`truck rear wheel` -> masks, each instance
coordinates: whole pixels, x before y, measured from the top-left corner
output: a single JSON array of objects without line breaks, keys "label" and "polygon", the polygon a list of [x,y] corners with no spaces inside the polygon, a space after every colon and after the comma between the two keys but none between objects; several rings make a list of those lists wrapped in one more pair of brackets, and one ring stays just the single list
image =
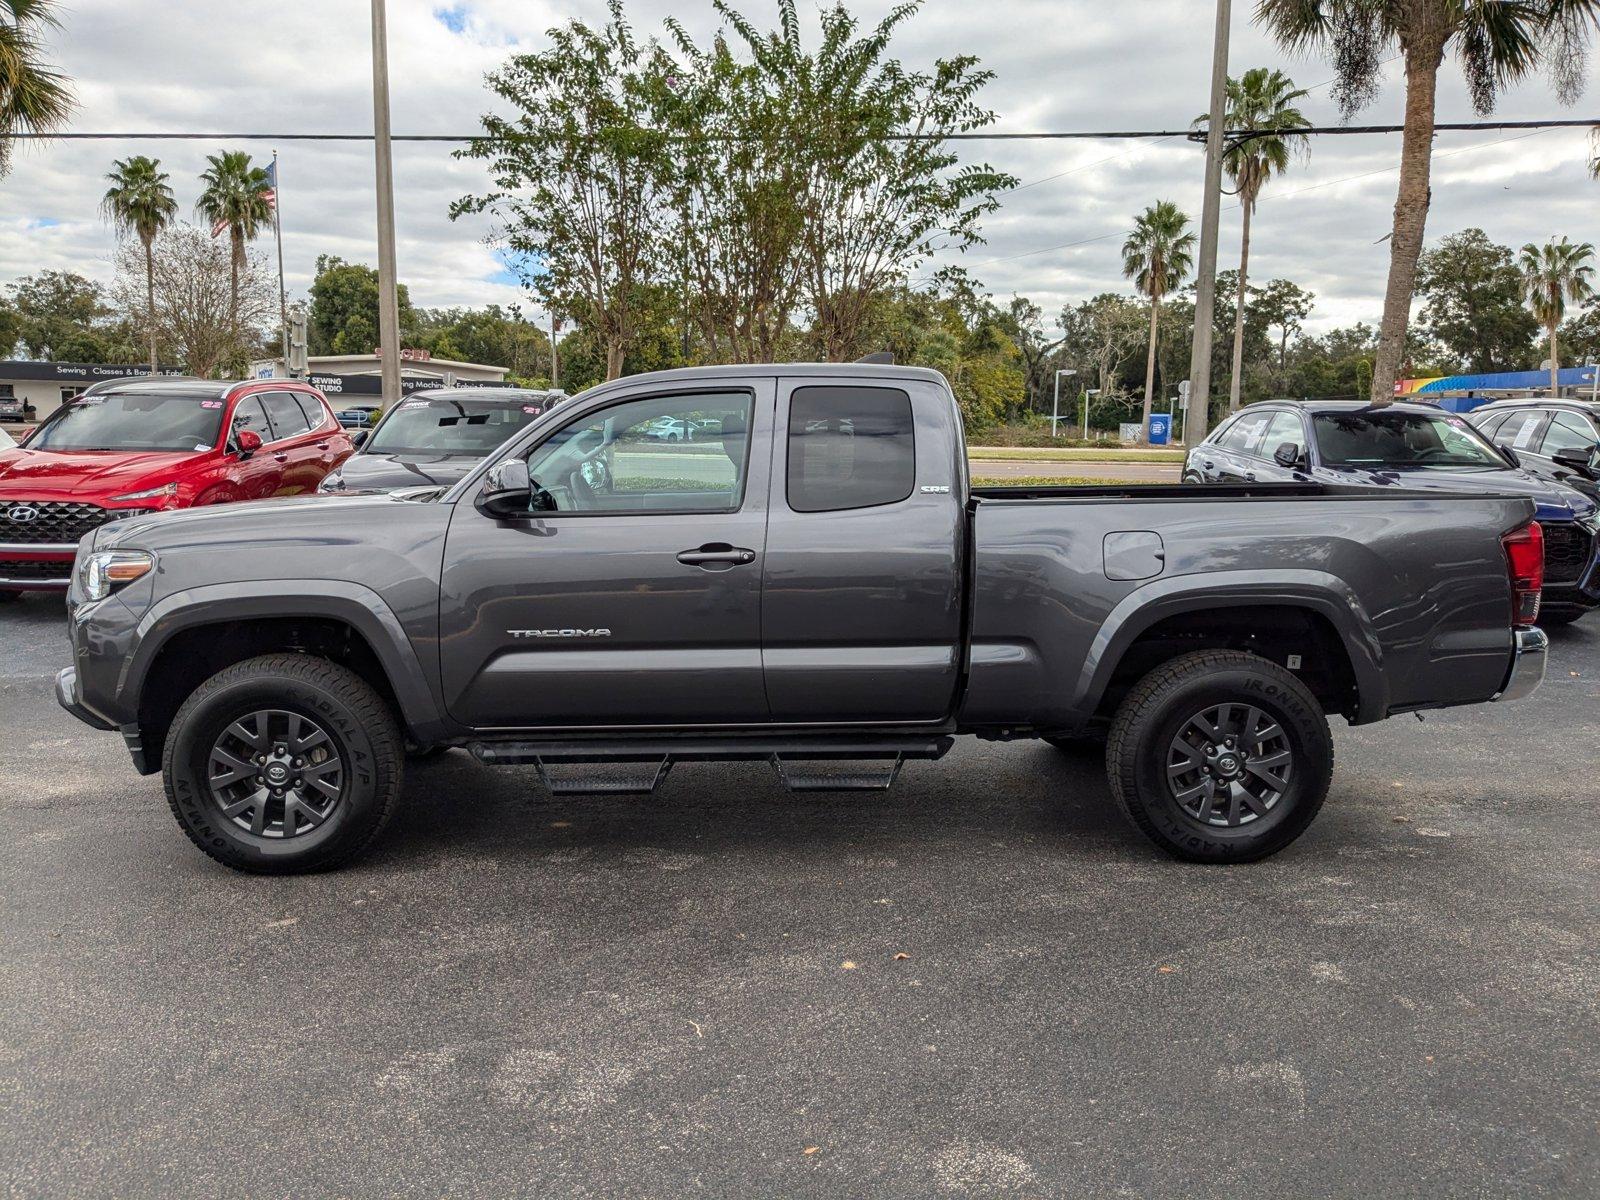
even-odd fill
[{"label": "truck rear wheel", "polygon": [[348,861],[366,849],[388,821],[400,793],[404,761],[404,742],[388,705],[366,681],[338,664],[302,654],[257,657],[224,669],[200,685],[181,706],[167,735],[163,759],[164,783],[171,808],[190,839],[207,855],[236,870],[269,874],[290,874],[328,869]]},{"label": "truck rear wheel", "polygon": [[1220,863],[1252,862],[1282,850],[1308,827],[1328,794],[1334,749],[1327,721],[1314,695],[1288,670],[1257,656],[1238,651],[1210,650],[1180,656],[1151,671],[1130,691],[1113,720],[1106,758],[1112,792],[1131,821],[1170,856],[1189,861]]}]

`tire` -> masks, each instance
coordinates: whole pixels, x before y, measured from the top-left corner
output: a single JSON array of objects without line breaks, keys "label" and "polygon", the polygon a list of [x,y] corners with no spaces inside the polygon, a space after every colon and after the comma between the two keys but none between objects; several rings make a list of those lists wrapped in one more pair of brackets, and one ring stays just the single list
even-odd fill
[{"label": "tire", "polygon": [[[1256,655],[1230,650],[1210,650],[1179,656],[1148,673],[1128,694],[1113,720],[1106,761],[1112,793],[1132,823],[1168,855],[1188,862],[1239,863],[1263,859],[1286,847],[1310,825],[1326,798],[1332,774],[1333,746],[1326,718],[1313,694],[1289,671]],[[1217,734],[1215,743],[1200,731],[1207,726]]]},{"label": "tire", "polygon": [[[372,843],[389,819],[400,795],[404,764],[403,739],[389,706],[365,680],[338,664],[303,654],[278,654],[251,659],[226,668],[201,684],[182,704],[167,735],[163,757],[163,777],[171,809],[191,841],[210,857],[235,870],[265,874],[295,874],[329,869],[354,859]],[[259,765],[264,773],[252,777],[242,772]],[[285,785],[274,792],[269,785],[276,780]]]},{"label": "tire", "polygon": [[1200,484],[1204,482],[1203,478],[1197,473],[1189,472],[1182,475],[1181,480],[1182,484]]}]

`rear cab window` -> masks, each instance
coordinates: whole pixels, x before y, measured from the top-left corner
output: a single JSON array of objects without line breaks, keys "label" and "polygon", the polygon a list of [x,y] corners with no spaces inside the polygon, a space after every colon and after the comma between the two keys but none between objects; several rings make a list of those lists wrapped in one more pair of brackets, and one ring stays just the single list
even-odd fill
[{"label": "rear cab window", "polygon": [[882,506],[907,500],[915,489],[916,465],[913,418],[910,395],[901,389],[866,386],[800,386],[792,392],[788,419],[786,497],[792,511],[805,513],[826,512]]}]

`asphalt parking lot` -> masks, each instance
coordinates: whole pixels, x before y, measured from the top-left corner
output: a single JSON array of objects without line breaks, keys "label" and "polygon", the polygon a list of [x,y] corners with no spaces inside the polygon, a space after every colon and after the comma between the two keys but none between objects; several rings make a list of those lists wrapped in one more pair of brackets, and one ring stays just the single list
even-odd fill
[{"label": "asphalt parking lot", "polygon": [[758,767],[681,766],[654,800],[549,798],[526,770],[490,770],[455,752],[408,775],[405,807],[376,853],[339,874],[277,880],[236,876],[200,856],[178,832],[155,779],[135,776],[115,735],[88,731],[54,706],[49,679],[65,655],[59,599],[36,597],[0,610],[0,1166],[9,1195],[893,1196],[1594,1195],[1600,1187],[1600,738],[1600,617],[1556,633],[1548,685],[1533,700],[1338,731],[1334,793],[1312,831],[1275,860],[1232,870],[1179,865],[1160,857],[1111,810],[1099,762],[1033,744],[963,744],[942,764],[912,764],[888,795],[790,798]]}]

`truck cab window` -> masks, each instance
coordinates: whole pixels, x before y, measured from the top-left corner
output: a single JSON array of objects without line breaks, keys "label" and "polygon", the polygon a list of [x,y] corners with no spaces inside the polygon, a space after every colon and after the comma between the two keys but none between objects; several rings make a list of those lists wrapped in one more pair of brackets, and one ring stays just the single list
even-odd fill
[{"label": "truck cab window", "polygon": [[551,435],[532,452],[527,463],[541,511],[563,513],[735,512],[742,504],[746,477],[752,398],[748,393],[699,393],[636,400],[586,414]]},{"label": "truck cab window", "polygon": [[787,497],[790,508],[798,512],[836,511],[877,506],[905,500],[912,494],[916,473],[912,410],[909,394],[898,389],[858,386],[797,387],[791,399],[787,445]]}]

